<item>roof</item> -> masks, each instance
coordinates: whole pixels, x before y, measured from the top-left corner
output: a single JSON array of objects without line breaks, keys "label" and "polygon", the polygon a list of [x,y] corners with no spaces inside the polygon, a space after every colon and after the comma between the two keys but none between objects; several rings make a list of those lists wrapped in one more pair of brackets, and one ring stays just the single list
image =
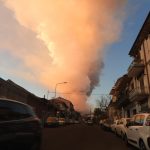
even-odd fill
[{"label": "roof", "polygon": [[11,99],[4,98],[0,98],[0,101],[4,101],[16,103],[30,107],[31,107],[31,106],[25,103],[22,103],[22,102]]},{"label": "roof", "polygon": [[139,33],[138,34],[138,35],[129,53],[130,56],[134,56],[140,48],[143,41],[148,35],[149,33],[150,35],[150,12],[149,12],[147,17]]}]

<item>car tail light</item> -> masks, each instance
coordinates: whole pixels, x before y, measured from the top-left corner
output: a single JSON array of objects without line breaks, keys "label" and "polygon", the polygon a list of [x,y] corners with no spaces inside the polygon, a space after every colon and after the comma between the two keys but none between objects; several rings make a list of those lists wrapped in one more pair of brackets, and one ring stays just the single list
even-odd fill
[{"label": "car tail light", "polygon": [[147,140],[147,142],[150,149],[150,136]]}]

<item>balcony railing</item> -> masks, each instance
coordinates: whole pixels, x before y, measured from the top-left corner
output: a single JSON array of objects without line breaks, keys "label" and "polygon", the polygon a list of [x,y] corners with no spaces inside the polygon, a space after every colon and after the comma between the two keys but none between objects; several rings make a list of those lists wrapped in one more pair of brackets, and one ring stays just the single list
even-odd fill
[{"label": "balcony railing", "polygon": [[139,73],[141,73],[144,69],[144,62],[145,61],[141,60],[136,61],[138,60],[134,60],[131,64],[128,69],[128,76],[131,77],[135,77],[139,75]]},{"label": "balcony railing", "polygon": [[138,87],[133,89],[129,92],[129,98],[131,101],[135,101],[133,100],[137,101],[141,101],[145,99],[145,97],[146,99],[149,94],[149,90],[148,87],[144,87],[142,88]]}]

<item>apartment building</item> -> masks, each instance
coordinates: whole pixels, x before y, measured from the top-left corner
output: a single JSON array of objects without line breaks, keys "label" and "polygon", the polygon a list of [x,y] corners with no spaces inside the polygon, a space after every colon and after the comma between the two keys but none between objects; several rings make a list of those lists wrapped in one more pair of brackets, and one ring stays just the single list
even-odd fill
[{"label": "apartment building", "polygon": [[130,82],[131,78],[126,74],[124,75],[117,80],[113,88],[111,89],[110,94],[112,98],[112,99],[109,105],[108,110],[108,114],[110,119],[113,120],[121,118],[126,116],[130,117],[129,110],[128,106],[130,102],[129,100],[128,91],[128,85]]},{"label": "apartment building", "polygon": [[130,114],[132,115],[141,112],[145,111],[149,111],[150,107],[150,13],[149,13],[133,45],[129,53],[129,54],[133,59],[133,60],[131,64],[128,69],[128,76],[131,77],[131,80],[128,86],[129,90],[130,108]]},{"label": "apartment building", "polygon": [[127,71],[127,75],[125,75],[118,79],[113,88],[111,89],[110,94],[112,97],[108,110],[109,116],[111,118],[130,117],[137,113],[144,112],[149,112],[150,110],[150,13],[149,13],[137,37],[129,53],[130,57],[134,58],[133,59],[133,60],[129,67]]}]

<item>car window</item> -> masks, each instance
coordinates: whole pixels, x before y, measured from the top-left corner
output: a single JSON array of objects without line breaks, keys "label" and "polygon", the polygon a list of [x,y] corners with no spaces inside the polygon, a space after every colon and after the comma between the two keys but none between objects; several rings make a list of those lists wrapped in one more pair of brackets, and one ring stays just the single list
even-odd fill
[{"label": "car window", "polygon": [[134,125],[141,126],[142,126],[144,122],[144,117],[146,116],[142,115],[137,115],[136,117],[135,115]]},{"label": "car window", "polygon": [[136,115],[138,116],[135,116],[134,125],[140,125],[140,115]]},{"label": "car window", "polygon": [[33,116],[34,114],[34,113],[31,108],[28,107],[24,105],[18,103],[6,101],[0,101],[0,121],[4,121],[15,120],[22,119]]},{"label": "car window", "polygon": [[145,116],[143,115],[139,116],[141,117],[140,122],[142,126],[144,123]]}]

